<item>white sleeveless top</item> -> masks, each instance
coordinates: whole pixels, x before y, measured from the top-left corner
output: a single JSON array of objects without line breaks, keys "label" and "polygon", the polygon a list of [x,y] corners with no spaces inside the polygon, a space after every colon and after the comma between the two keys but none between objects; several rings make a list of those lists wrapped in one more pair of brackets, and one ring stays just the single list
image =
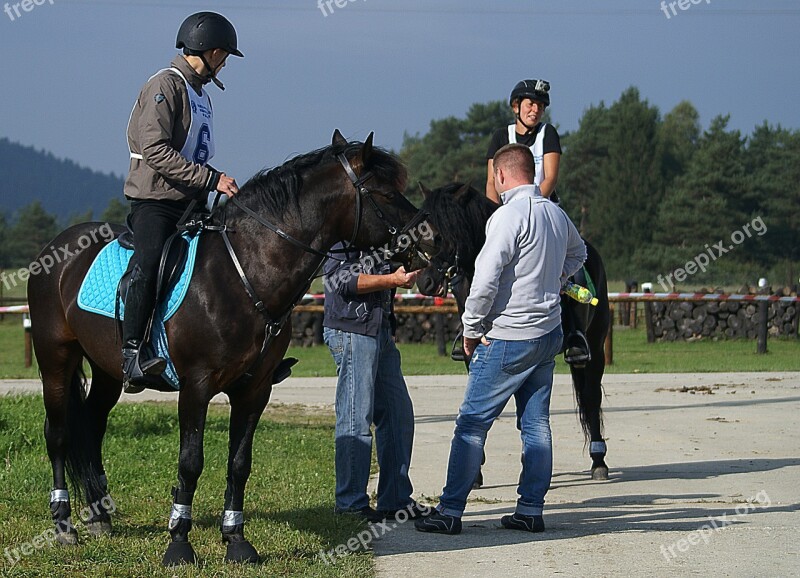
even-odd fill
[{"label": "white sleeveless top", "polygon": [[[189,131],[185,143],[179,154],[189,161],[204,166],[215,154],[213,123],[213,113],[209,96],[203,88],[199,96],[188,82],[180,70],[173,68],[165,68],[150,77],[148,81],[160,74],[167,72],[175,73],[181,77],[185,84],[191,110],[191,118]],[[129,146],[129,153],[131,158],[143,160],[142,154],[131,152]],[[130,114],[132,119],[133,109]]]},{"label": "white sleeveless top", "polygon": [[[534,184],[538,187],[544,179],[543,159],[544,153],[543,149],[544,145],[544,134],[548,124],[544,123],[539,131],[533,144],[530,148],[533,154],[535,165],[535,171]],[[516,124],[508,125],[508,135],[509,143],[517,143],[516,134]]]}]

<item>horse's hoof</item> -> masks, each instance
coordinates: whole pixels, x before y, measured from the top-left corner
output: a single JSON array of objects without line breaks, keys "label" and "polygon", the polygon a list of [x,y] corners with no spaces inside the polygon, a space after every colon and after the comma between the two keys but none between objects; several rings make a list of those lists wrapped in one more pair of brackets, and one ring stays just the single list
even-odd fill
[{"label": "horse's hoof", "polygon": [[195,552],[189,542],[180,542],[173,541],[169,545],[162,560],[162,566],[175,566],[185,564],[195,564],[197,560]]},{"label": "horse's hoof", "polygon": [[63,532],[56,532],[56,542],[61,545],[69,546],[78,544],[78,532],[74,530]]},{"label": "horse's hoof", "polygon": [[104,535],[110,535],[112,532],[112,525],[110,520],[104,520],[106,521],[87,522],[85,525],[88,532],[92,535],[98,537]]},{"label": "horse's hoof", "polygon": [[608,476],[609,471],[607,466],[596,466],[598,467],[593,467],[591,472],[593,480],[600,481],[609,480],[609,474]]},{"label": "horse's hoof", "polygon": [[240,563],[252,563],[254,564],[260,562],[260,557],[255,548],[246,540],[241,541],[228,542],[225,558],[225,562]]}]

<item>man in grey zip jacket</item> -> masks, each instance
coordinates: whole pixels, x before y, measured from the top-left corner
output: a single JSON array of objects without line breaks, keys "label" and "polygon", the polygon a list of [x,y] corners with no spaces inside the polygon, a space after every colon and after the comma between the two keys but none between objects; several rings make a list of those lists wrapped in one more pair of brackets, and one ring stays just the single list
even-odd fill
[{"label": "man in grey zip jacket", "polygon": [[476,260],[474,277],[462,317],[465,355],[471,356],[469,378],[464,399],[458,415],[449,460],[446,485],[437,508],[431,515],[414,523],[419,531],[459,534],[466,500],[480,466],[487,432],[513,394],[523,445],[523,470],[518,490],[520,497],[514,514],[500,519],[505,528],[537,532],[545,530],[542,515],[544,500],[552,475],[552,447],[549,420],[549,408],[555,358],[562,345],[560,291],[565,281],[581,267],[586,257],[586,248],[573,223],[560,207],[538,194],[533,184],[534,164],[531,149],[519,144],[509,144],[499,149],[493,160],[495,186],[504,204],[494,212],[486,226],[486,242]]}]

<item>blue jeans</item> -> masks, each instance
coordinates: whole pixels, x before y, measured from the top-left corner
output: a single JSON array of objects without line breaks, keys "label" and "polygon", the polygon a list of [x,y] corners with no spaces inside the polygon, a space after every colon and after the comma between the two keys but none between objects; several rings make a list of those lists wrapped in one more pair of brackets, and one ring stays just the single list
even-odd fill
[{"label": "blue jeans", "polygon": [[411,503],[412,486],[409,476],[414,430],[413,406],[401,370],[400,354],[392,338],[388,322],[384,322],[377,336],[372,337],[324,327],[324,338],[336,363],[338,376],[335,405],[336,416],[335,439],[336,511],[358,510],[370,505],[366,491],[370,473],[372,446],[371,424],[375,424],[379,478],[377,492],[377,506],[379,510],[402,509]]},{"label": "blue jeans", "polygon": [[552,478],[552,444],[549,417],[549,409],[555,363],[554,359],[561,347],[563,335],[560,327],[541,338],[521,341],[490,340],[489,346],[479,344],[476,348],[470,364],[470,373],[463,403],[459,410],[449,459],[446,485],[440,498],[439,511],[447,515],[461,517],[465,508],[467,498],[481,464],[487,432],[513,395],[516,400],[518,424],[521,430],[523,471],[518,489],[517,513],[530,516],[542,514],[544,499]]}]

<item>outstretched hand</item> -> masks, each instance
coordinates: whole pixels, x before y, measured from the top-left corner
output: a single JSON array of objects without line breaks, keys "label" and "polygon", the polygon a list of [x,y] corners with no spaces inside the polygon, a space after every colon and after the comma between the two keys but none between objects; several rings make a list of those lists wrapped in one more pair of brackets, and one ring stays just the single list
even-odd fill
[{"label": "outstretched hand", "polygon": [[403,266],[400,266],[392,275],[394,276],[397,287],[407,288],[411,288],[416,282],[419,272],[417,271],[411,272],[407,272]]}]

